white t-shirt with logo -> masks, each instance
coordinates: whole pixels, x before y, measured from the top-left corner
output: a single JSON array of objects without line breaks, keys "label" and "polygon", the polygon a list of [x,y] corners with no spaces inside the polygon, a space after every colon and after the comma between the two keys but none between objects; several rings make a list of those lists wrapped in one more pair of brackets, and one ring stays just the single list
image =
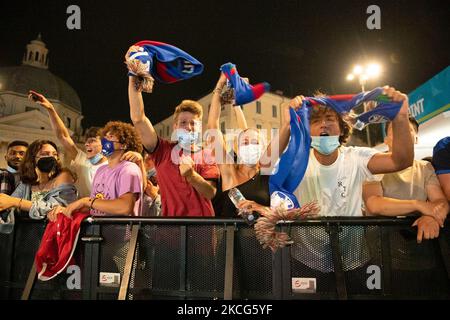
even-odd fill
[{"label": "white t-shirt with logo", "polygon": [[86,153],[77,148],[77,154],[74,160],[71,161],[70,165],[71,169],[75,172],[77,176],[77,180],[75,184],[79,194],[79,198],[84,197],[89,197],[91,192],[92,184],[93,180],[98,168],[108,164],[108,160],[103,162],[95,165],[91,164],[91,163],[87,157]]},{"label": "white t-shirt with logo", "polygon": [[373,175],[366,166],[373,155],[380,152],[374,149],[362,147],[340,147],[337,160],[332,164],[328,166],[320,164],[314,155],[313,149],[310,153],[308,166],[303,179],[300,184],[294,192],[301,205],[317,199],[321,209],[320,216],[362,216],[362,186],[364,181],[380,181],[383,175]]},{"label": "white t-shirt with logo", "polygon": [[[319,163],[311,150],[307,169],[304,178],[294,193],[301,205],[316,200],[320,207],[320,216],[362,216],[362,186],[364,181],[378,181],[382,179],[383,175],[373,175],[367,167],[369,161],[378,151],[374,149],[362,147],[340,147],[338,158],[333,164],[326,166]],[[329,236],[323,227],[299,227],[293,237],[294,242],[293,251],[293,256],[302,263],[314,269],[330,273],[333,269]],[[344,270],[350,270],[362,265],[368,260],[368,253],[364,241],[364,227],[350,227],[345,226],[339,234]]]}]

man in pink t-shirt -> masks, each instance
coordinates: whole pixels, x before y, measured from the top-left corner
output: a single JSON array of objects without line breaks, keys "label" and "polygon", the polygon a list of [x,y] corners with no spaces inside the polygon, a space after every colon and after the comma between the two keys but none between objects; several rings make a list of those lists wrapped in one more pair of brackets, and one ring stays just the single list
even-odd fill
[{"label": "man in pink t-shirt", "polygon": [[[98,169],[93,181],[91,195],[90,194],[91,199],[103,199],[108,200],[117,199],[128,193],[134,194],[136,197],[132,215],[138,216],[140,211],[140,196],[142,189],[142,176],[141,171],[138,166],[134,163],[126,161],[122,161],[117,166],[112,168],[107,165],[103,166]],[[90,213],[93,215],[105,215],[108,214],[97,209],[91,209]]]},{"label": "man in pink t-shirt", "polygon": [[65,215],[70,216],[74,211],[89,212],[93,215],[140,215],[140,206],[142,195],[143,186],[142,173],[144,169],[139,167],[134,163],[126,161],[122,161],[123,155],[128,151],[132,151],[140,153],[142,149],[141,141],[134,128],[129,124],[117,121],[112,121],[107,123],[101,132],[102,140],[102,153],[108,160],[108,164],[99,168],[94,178],[90,197],[81,198],[61,210]]},{"label": "man in pink t-shirt", "polygon": [[157,171],[162,203],[162,216],[215,216],[211,201],[216,192],[216,181],[220,175],[216,164],[207,164],[203,157],[203,151],[200,146],[202,108],[199,103],[189,100],[183,100],[175,110],[173,128],[178,142],[170,142],[158,137],[150,121],[145,115],[142,94],[135,87],[135,77],[129,76],[129,88],[128,88],[131,118],[136,129],[142,138],[143,145],[154,162]]}]

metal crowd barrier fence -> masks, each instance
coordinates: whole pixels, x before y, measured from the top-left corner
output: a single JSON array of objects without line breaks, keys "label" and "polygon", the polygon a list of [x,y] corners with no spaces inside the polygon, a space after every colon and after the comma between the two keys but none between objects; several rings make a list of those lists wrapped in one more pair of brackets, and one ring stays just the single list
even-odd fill
[{"label": "metal crowd barrier fence", "polygon": [[419,245],[416,241],[416,230],[411,227],[413,220],[408,218],[324,218],[278,224],[278,230],[289,233],[294,243],[273,253],[268,249],[263,249],[255,237],[254,230],[239,219],[201,219],[105,217],[97,217],[83,223],[74,257],[74,264],[55,278],[45,282],[37,280],[33,262],[45,227],[45,222],[19,218],[11,235],[0,234],[0,299],[226,299],[450,299],[450,250],[450,227],[441,228],[439,239],[425,240]]}]

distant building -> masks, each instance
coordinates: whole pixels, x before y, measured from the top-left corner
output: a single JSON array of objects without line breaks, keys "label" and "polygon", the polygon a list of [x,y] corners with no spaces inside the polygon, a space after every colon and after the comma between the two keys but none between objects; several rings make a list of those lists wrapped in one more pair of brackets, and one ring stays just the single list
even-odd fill
[{"label": "distant building", "polygon": [[[270,141],[272,130],[280,128],[283,115],[281,104],[289,101],[289,98],[275,93],[265,93],[261,98],[253,102],[243,106],[243,111],[249,128],[256,128],[265,130],[267,141]],[[219,122],[221,131],[225,133],[227,129],[237,129],[238,127],[235,115],[231,105],[224,105],[222,108],[220,120]],[[171,116],[154,125],[155,130],[160,137],[170,140],[172,133],[173,118]],[[207,123],[212,95],[211,93],[197,100],[203,106],[203,131],[207,130]]]},{"label": "distant building", "polygon": [[4,156],[7,144],[13,140],[23,140],[30,143],[37,139],[49,139],[59,144],[53,132],[46,110],[35,103],[28,100],[27,96],[30,89],[43,93],[52,103],[76,141],[82,134],[81,120],[83,119],[80,99],[75,90],[66,82],[48,70],[49,61],[48,50],[39,33],[38,38],[27,45],[22,61],[22,66],[0,67],[0,167],[6,167]]}]

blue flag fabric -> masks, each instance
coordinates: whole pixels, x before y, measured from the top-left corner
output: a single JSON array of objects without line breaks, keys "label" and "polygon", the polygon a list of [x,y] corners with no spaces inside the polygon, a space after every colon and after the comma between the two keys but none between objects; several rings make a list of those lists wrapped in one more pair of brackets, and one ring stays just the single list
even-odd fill
[{"label": "blue flag fabric", "polygon": [[370,123],[379,123],[391,121],[395,118],[401,107],[402,103],[400,102],[392,102],[387,96],[383,94],[383,88],[379,87],[367,92],[362,92],[355,95],[340,95],[325,97],[308,97],[307,100],[310,106],[315,104],[319,104],[331,107],[337,112],[342,115],[348,114],[351,110],[365,102],[373,101],[377,103],[376,107],[355,117],[353,125],[354,128],[361,130]]},{"label": "blue flag fabric", "polygon": [[293,193],[300,183],[303,178],[307,168],[311,143],[309,123],[309,112],[314,105],[324,105],[332,108],[341,115],[346,115],[354,108],[364,102],[371,101],[377,101],[377,106],[373,109],[357,116],[355,124],[363,127],[370,123],[378,123],[381,121],[393,120],[401,108],[401,102],[391,102],[389,98],[383,94],[383,88],[377,88],[368,92],[364,92],[354,95],[340,95],[324,97],[308,97],[304,99],[302,107],[296,112],[291,107],[290,112],[290,125],[291,137],[287,148],[281,156],[279,161],[275,168],[274,173],[269,180],[269,189],[271,196],[271,206],[276,207],[283,203],[287,209],[300,208],[300,203]]},{"label": "blue flag fabric", "polygon": [[228,80],[235,93],[235,105],[243,105],[251,102],[256,100],[266,92],[270,91],[270,85],[266,82],[260,83],[253,85],[248,84],[242,77],[240,77],[235,65],[231,63],[226,63],[221,66],[220,70],[224,73]]},{"label": "blue flag fabric", "polygon": [[[169,44],[155,41],[144,40],[135,44],[139,49],[129,52],[129,60],[137,59],[146,67],[146,71],[152,75],[157,81],[164,83],[173,83],[182,80],[188,79],[194,76],[201,74],[203,70],[203,64],[189,54],[178,48]],[[136,75],[130,70],[128,75]]]},{"label": "blue flag fabric", "polygon": [[305,101],[302,107],[296,112],[291,107],[290,112],[290,125],[291,137],[287,149],[282,155],[275,169],[276,173],[271,176],[269,180],[269,191],[271,195],[271,207],[276,207],[283,203],[286,209],[300,208],[299,202],[293,193],[303,178],[305,172],[308,164],[310,146],[311,142],[309,126],[309,110]]}]

